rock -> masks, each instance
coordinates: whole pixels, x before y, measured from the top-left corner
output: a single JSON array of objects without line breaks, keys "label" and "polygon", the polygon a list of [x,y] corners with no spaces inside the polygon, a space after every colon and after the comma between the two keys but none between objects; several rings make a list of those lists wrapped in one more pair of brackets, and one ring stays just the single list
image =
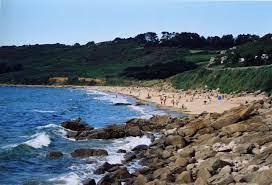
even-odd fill
[{"label": "rock", "polygon": [[120,168],[113,172],[115,178],[118,179],[123,179],[121,180],[126,179],[131,177],[131,175],[128,171],[126,167],[121,167],[123,168]]},{"label": "rock", "polygon": [[107,174],[103,177],[100,180],[97,184],[98,185],[121,185],[121,182],[123,182],[127,179],[132,177],[132,175],[128,172],[127,168],[123,167],[124,168],[120,168],[113,172]]},{"label": "rock", "polygon": [[147,179],[144,177],[146,176],[144,176],[140,174],[141,175],[139,175],[136,177],[134,182],[133,185],[145,185],[147,183]]},{"label": "rock", "polygon": [[180,184],[185,183],[183,184],[187,183],[191,183],[192,181],[191,173],[187,171],[184,171],[176,177],[175,183],[179,183]]},{"label": "rock", "polygon": [[48,151],[47,158],[54,159],[58,159],[62,157],[63,157],[63,153],[59,151],[50,151],[49,153]]},{"label": "rock", "polygon": [[144,151],[142,150],[147,150],[148,149],[148,145],[146,145],[142,144],[144,145],[139,145],[133,148],[132,151],[137,152]]},{"label": "rock", "polygon": [[205,167],[198,169],[197,176],[199,178],[204,178],[202,179],[206,180],[211,177],[211,174],[208,168],[203,168]]},{"label": "rock", "polygon": [[111,164],[107,162],[105,162],[102,166],[98,167],[94,172],[94,174],[99,174],[97,175],[104,174],[106,172],[113,171],[111,169],[114,167],[118,167],[122,165],[118,164]]},{"label": "rock", "polygon": [[170,168],[164,167],[166,168],[160,168],[154,171],[153,174],[153,179],[159,179],[164,180],[168,179],[168,178],[171,173],[169,169]]},{"label": "rock", "polygon": [[127,103],[116,103],[113,105],[118,106],[126,106],[131,105],[133,104]]},{"label": "rock", "polygon": [[229,125],[222,128],[222,131],[228,133],[228,134],[232,134],[238,132],[244,132],[248,130],[249,128],[249,126],[244,124],[238,123],[230,125]]},{"label": "rock", "polygon": [[195,157],[197,160],[204,160],[208,158],[213,157],[215,156],[217,152],[216,152],[210,147],[204,147],[206,148],[202,148],[198,150],[196,150]]},{"label": "rock", "polygon": [[177,152],[179,156],[183,158],[194,157],[195,155],[195,150],[192,148],[182,148],[184,149],[179,149]]},{"label": "rock", "polygon": [[272,169],[268,169],[270,170],[265,170],[260,172],[255,175],[254,176],[251,182],[252,183],[254,183],[262,185],[271,185],[272,183]]},{"label": "rock", "polygon": [[249,172],[253,172],[258,170],[259,168],[259,166],[255,165],[249,165],[247,168],[248,173]]},{"label": "rock", "polygon": [[126,150],[120,149],[116,152],[119,153],[126,153]]},{"label": "rock", "polygon": [[129,152],[125,154],[124,158],[125,162],[130,162],[132,160],[136,158],[136,154],[133,152]]},{"label": "rock", "polygon": [[220,168],[222,168],[228,165],[230,165],[232,164],[228,162],[220,159],[215,158],[217,159],[215,159],[211,162],[211,166],[214,171],[215,171]]},{"label": "rock", "polygon": [[207,180],[203,179],[202,177],[198,177],[194,183],[194,185],[208,185],[208,184]]},{"label": "rock", "polygon": [[139,101],[135,103],[135,106],[142,106],[146,104],[144,103]]},{"label": "rock", "polygon": [[177,158],[176,162],[175,160],[175,165],[181,167],[185,167],[188,163],[188,159],[184,158]]},{"label": "rock", "polygon": [[79,119],[63,122],[61,125],[61,126],[67,129],[74,131],[86,131],[93,130],[94,128],[84,123],[82,123],[81,118],[77,118]]},{"label": "rock", "polygon": [[215,121],[211,123],[211,126],[216,129],[220,129],[226,126],[231,125],[238,122],[239,121],[245,120],[249,118],[251,113],[254,111],[255,105],[256,104],[252,104],[249,106],[239,106],[241,107],[231,109],[231,110],[224,113]]},{"label": "rock", "polygon": [[181,147],[182,149],[185,145],[186,147],[186,144],[184,138],[178,135],[170,135],[166,137],[165,140],[165,144],[166,146],[171,145],[181,145]]},{"label": "rock", "polygon": [[92,156],[107,156],[108,154],[108,152],[106,150],[102,149],[93,149],[83,148],[81,149],[77,149],[71,153],[71,156],[74,157],[84,158]]},{"label": "rock", "polygon": [[233,148],[233,152],[241,154],[251,154],[254,147],[255,147],[254,144],[246,143],[244,144],[240,144],[236,146]]},{"label": "rock", "polygon": [[234,180],[232,176],[233,175],[227,174],[229,175],[221,176],[223,177],[215,180],[216,181],[211,182],[212,185],[227,185],[233,182],[234,182]]},{"label": "rock", "polygon": [[169,151],[165,150],[163,150],[162,155],[161,154],[162,159],[166,159],[170,157],[171,155],[171,153]]},{"label": "rock", "polygon": [[83,181],[82,180],[82,185],[96,185],[96,183],[94,179],[87,179]]},{"label": "rock", "polygon": [[130,126],[132,127],[128,127],[126,133],[127,136],[131,136],[135,137],[138,136],[142,136],[143,134],[139,127],[137,126]]}]

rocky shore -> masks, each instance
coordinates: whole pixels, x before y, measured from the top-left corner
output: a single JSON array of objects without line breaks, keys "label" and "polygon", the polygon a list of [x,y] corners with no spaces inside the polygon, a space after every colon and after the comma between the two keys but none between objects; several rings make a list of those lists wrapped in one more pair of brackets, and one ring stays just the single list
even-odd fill
[{"label": "rocky shore", "polygon": [[[268,185],[272,183],[272,112],[271,97],[234,108],[223,113],[203,113],[199,115],[181,119],[168,116],[155,116],[148,120],[142,119],[135,119],[129,120],[125,125],[114,125],[100,129],[95,129],[83,123],[79,120],[62,123],[63,128],[69,129],[67,136],[76,140],[103,139],[112,139],[130,136],[140,136],[154,132],[161,133],[159,138],[152,137],[152,144],[148,146],[146,145],[140,145],[136,147],[131,151],[126,151],[120,150],[119,153],[125,153],[125,158],[122,164],[115,164],[105,163],[101,166],[97,167],[95,174],[104,174],[99,182],[95,182],[91,177],[82,183],[86,185],[89,184],[108,185],[112,184],[143,185],[159,185],[184,184],[207,185],[247,184]],[[84,157],[102,155],[107,155],[107,151],[100,149],[79,149],[71,153],[71,157]],[[137,160],[143,166],[135,172],[131,174],[125,166],[127,163]],[[57,152],[57,156],[61,156]]]}]

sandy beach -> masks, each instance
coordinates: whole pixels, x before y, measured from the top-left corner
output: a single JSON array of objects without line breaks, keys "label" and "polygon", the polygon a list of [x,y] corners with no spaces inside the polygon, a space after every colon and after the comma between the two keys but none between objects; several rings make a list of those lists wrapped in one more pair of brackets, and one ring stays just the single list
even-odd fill
[{"label": "sandy beach", "polygon": [[86,89],[103,91],[117,93],[132,96],[142,101],[146,101],[162,107],[174,109],[188,114],[199,114],[203,112],[211,112],[221,113],[225,111],[238,106],[242,104],[246,104],[256,100],[260,100],[266,98],[266,96],[262,94],[257,95],[253,93],[235,94],[222,94],[215,90],[212,91],[208,90],[192,90],[184,91],[176,90],[171,88],[167,89],[162,89],[154,87],[127,87],[105,86],[97,86],[93,87],[86,87]]}]

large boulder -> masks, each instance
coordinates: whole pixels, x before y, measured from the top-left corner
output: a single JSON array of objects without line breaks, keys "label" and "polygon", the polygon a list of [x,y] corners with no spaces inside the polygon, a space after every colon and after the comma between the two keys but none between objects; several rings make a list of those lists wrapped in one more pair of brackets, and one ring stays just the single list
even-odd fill
[{"label": "large boulder", "polygon": [[97,175],[104,174],[105,172],[109,172],[114,171],[114,169],[122,165],[120,164],[111,164],[107,162],[104,163],[104,164],[97,168],[94,172],[94,174],[99,174]]},{"label": "large boulder", "polygon": [[96,185],[96,183],[94,179],[87,179],[83,181],[82,180],[82,185]]},{"label": "large boulder", "polygon": [[264,185],[271,185],[272,183],[272,169],[268,169],[270,170],[265,170],[260,172],[253,176],[253,178],[251,182],[254,183]]},{"label": "large boulder", "polygon": [[63,157],[63,153],[59,151],[49,151],[47,155],[47,158],[53,159],[57,159]]},{"label": "large boulder", "polygon": [[77,149],[72,152],[71,155],[73,157],[84,158],[92,156],[107,156],[108,154],[109,153],[105,150],[103,149],[94,149],[84,148],[80,148],[82,149]]},{"label": "large boulder", "polygon": [[141,144],[143,145],[139,145],[133,148],[132,151],[139,152],[145,150],[146,150],[148,149],[148,145],[147,145]]},{"label": "large boulder", "polygon": [[181,174],[177,175],[175,182],[175,183],[180,184],[187,184],[192,183],[193,180],[192,179],[191,173],[187,171],[183,171]]},{"label": "large boulder", "polygon": [[115,171],[107,174],[103,177],[100,180],[97,184],[100,185],[121,185],[121,182],[125,182],[128,179],[132,177],[132,175],[128,172],[127,168],[123,167],[121,168],[119,168]]},{"label": "large boulder", "polygon": [[178,135],[170,135],[166,137],[165,140],[165,144],[166,146],[171,145],[175,145],[173,146],[177,145],[180,145],[181,149],[182,148],[187,145],[186,144],[186,143],[183,137]]},{"label": "large boulder", "polygon": [[90,126],[85,123],[82,122],[81,118],[79,118],[75,120],[66,121],[61,124],[61,126],[65,128],[66,129],[68,129],[74,131],[86,131],[93,130],[94,128]]}]

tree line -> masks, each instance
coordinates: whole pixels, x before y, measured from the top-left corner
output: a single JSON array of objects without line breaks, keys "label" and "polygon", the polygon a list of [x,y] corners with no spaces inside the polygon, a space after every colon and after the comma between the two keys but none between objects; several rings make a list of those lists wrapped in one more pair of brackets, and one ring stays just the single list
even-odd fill
[{"label": "tree line", "polygon": [[216,36],[210,36],[206,37],[202,36],[196,33],[186,32],[177,33],[175,32],[169,33],[171,32],[162,32],[161,34],[161,38],[159,38],[157,34],[154,32],[149,32],[145,33],[142,33],[133,38],[138,42],[145,45],[146,46],[159,46],[176,47],[189,48],[193,49],[196,48],[219,49],[224,49],[254,41],[272,39],[272,35],[271,33],[267,34],[262,37],[259,36],[254,34],[240,34],[236,37],[235,37],[231,34],[223,35],[222,37]]}]

